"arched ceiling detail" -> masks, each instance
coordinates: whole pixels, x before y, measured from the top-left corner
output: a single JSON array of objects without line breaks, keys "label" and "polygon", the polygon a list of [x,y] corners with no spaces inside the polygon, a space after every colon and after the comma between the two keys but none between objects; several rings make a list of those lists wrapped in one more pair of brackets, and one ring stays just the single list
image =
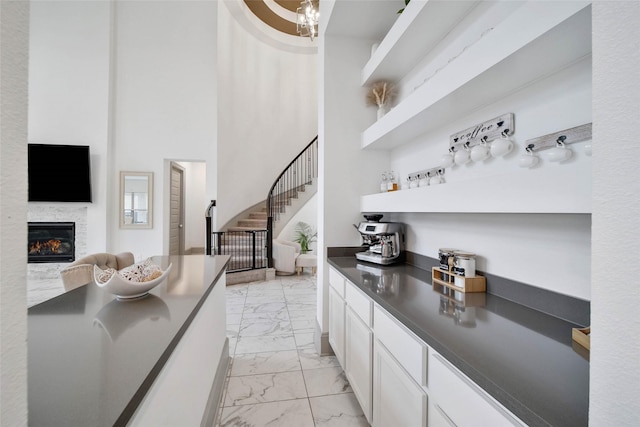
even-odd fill
[{"label": "arched ceiling detail", "polygon": [[[289,35],[298,36],[295,18],[296,11],[300,6],[301,0],[244,0],[244,2],[254,15],[263,22],[276,30]],[[273,8],[283,8],[285,13],[276,13]],[[292,19],[286,19],[286,14]],[[267,3],[272,3],[271,8]]]}]

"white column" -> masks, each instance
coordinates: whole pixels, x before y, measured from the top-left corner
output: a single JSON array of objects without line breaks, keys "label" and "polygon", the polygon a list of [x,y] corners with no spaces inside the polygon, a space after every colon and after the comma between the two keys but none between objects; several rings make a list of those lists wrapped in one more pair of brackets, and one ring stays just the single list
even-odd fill
[{"label": "white column", "polygon": [[26,271],[27,255],[26,251],[27,233],[27,134],[29,7],[28,1],[1,1],[0,6],[0,220],[1,237],[0,242],[0,425],[27,426],[27,366]]},{"label": "white column", "polygon": [[637,75],[640,65],[640,52],[637,47],[640,37],[640,3],[636,1],[594,1],[593,7],[593,177],[591,326],[590,383],[590,425],[640,425],[640,401],[637,394],[640,387],[640,348],[638,337],[640,333],[640,317],[634,312],[640,301],[637,279],[640,274],[640,230],[637,225],[640,212],[640,169],[637,161],[640,106],[640,82]]}]

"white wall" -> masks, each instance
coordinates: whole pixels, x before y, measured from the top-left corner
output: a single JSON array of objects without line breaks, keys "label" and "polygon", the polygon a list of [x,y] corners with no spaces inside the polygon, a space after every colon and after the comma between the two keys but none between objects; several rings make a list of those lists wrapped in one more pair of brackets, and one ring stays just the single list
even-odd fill
[{"label": "white wall", "polygon": [[[586,300],[590,299],[591,223],[590,215],[554,214],[537,215],[521,214],[453,214],[395,214],[393,220],[408,223],[407,249],[436,259],[440,247],[455,248],[476,253],[479,258],[479,270]],[[502,185],[506,188],[513,187],[509,177],[523,176],[528,185],[513,189],[527,199],[528,187],[539,185],[546,171],[559,173],[557,185],[562,186],[562,177],[583,176],[585,188],[591,186],[591,158],[584,153],[585,142],[570,145],[574,154],[571,160],[561,164],[555,164],[545,160],[545,152],[540,152],[541,163],[533,170],[518,168],[518,159],[523,154],[526,140],[554,132],[591,122],[591,58],[589,57],[553,76],[451,123],[443,123],[441,127],[391,152],[391,168],[399,172],[404,181],[409,173],[438,166],[442,155],[447,153],[449,136],[476,124],[508,112],[515,113],[515,149],[503,158],[491,158],[483,162],[448,168],[445,173],[446,183],[463,182],[476,183],[486,177],[501,175],[505,177]],[[460,198],[449,201],[452,213],[465,204],[464,194],[460,194]],[[486,206],[491,207],[491,198],[486,200]],[[555,187],[549,187],[548,191],[553,192]]]},{"label": "white wall", "polygon": [[[109,2],[51,1],[33,1],[31,5],[29,72],[29,143],[89,145],[91,153],[92,183],[92,203],[83,204],[73,203],[73,207],[80,205],[87,206],[88,224],[88,252],[103,252],[107,244],[107,192],[109,184],[119,185],[109,182],[107,163],[109,128],[109,103],[111,7]],[[35,210],[41,204],[31,203]],[[62,207],[70,204],[56,204]]]},{"label": "white wall", "polygon": [[377,180],[381,171],[389,167],[388,153],[373,151],[361,151],[360,146],[360,130],[365,128],[375,111],[362,109],[365,91],[359,87],[361,69],[368,59],[371,45],[369,41],[350,38],[322,35],[320,41],[320,106],[318,209],[318,248],[323,248],[319,258],[317,303],[318,307],[317,318],[322,332],[328,331],[328,304],[323,303],[328,300],[328,264],[323,261],[326,255],[325,247],[342,246],[357,246],[361,244],[360,236],[352,225],[362,219],[359,209],[359,195],[372,192],[379,187]]},{"label": "white wall", "polygon": [[[590,366],[590,426],[616,425],[621,426],[640,425],[640,400],[637,395],[640,388],[640,340],[640,319],[634,311],[640,304],[640,293],[635,281],[640,274],[640,230],[638,226],[640,211],[640,169],[635,158],[626,153],[636,152],[640,127],[637,117],[640,110],[640,83],[637,77],[640,66],[639,40],[640,3],[633,1],[608,2],[596,0],[593,11],[594,73],[593,79],[594,97],[594,140],[601,142],[593,147],[594,173],[592,251],[592,324]],[[612,253],[615,260],[612,267]]]},{"label": "white wall", "polygon": [[317,61],[315,53],[298,53],[275,47],[250,33],[230,14],[228,2],[219,2],[219,78],[222,83],[219,88],[219,112],[218,157],[225,160],[220,162],[218,172],[217,226],[223,225],[239,212],[265,199],[270,188],[278,175],[317,133]]},{"label": "white wall", "polygon": [[27,240],[27,184],[27,120],[28,78],[29,2],[0,2],[0,86],[2,90],[2,101],[0,105],[0,230],[2,237],[0,241],[0,426],[26,426],[28,418],[27,405],[27,330],[26,301],[26,274],[27,252],[15,248],[24,248]]},{"label": "white wall", "polygon": [[[110,245],[112,251],[128,250],[142,258],[168,252],[168,184],[168,161],[206,161],[207,195],[202,205],[202,216],[210,198],[215,198],[215,188],[210,187],[209,175],[216,174],[216,41],[217,2],[205,2],[156,1],[150,2],[117,2],[116,7],[116,34],[114,126],[114,164],[116,170],[141,171],[154,171],[154,228],[149,230],[121,230],[116,227]],[[110,208],[112,222],[117,222],[117,203]]]}]

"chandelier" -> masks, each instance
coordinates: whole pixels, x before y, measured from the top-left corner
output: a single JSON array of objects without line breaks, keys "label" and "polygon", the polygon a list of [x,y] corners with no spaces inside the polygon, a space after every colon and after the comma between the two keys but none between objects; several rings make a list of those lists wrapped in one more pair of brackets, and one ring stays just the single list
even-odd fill
[{"label": "chandelier", "polygon": [[318,25],[319,13],[314,5],[312,0],[303,0],[299,8],[297,8],[297,32],[303,37],[310,37],[313,42],[318,30]]}]

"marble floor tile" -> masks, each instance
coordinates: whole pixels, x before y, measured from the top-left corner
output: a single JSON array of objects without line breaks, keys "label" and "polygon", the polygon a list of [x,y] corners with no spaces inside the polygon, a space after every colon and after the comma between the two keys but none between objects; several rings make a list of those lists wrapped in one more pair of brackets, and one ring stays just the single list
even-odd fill
[{"label": "marble floor tile", "polygon": [[228,285],[226,286],[226,290],[229,291],[245,289],[249,286],[249,283],[241,283],[239,284],[234,284]]},{"label": "marble floor tile", "polygon": [[292,320],[315,320],[317,315],[316,311],[314,310],[292,310],[288,309],[289,314],[289,318]]},{"label": "marble floor tile", "polygon": [[234,325],[227,324],[226,331],[226,333],[227,337],[232,338],[236,338],[239,336],[240,330],[240,324]]},{"label": "marble floor tile", "polygon": [[310,311],[315,313],[316,309],[316,302],[314,301],[312,302],[287,302],[286,306],[287,306],[289,311]]},{"label": "marble floor tile", "polygon": [[369,425],[353,393],[346,393],[344,394],[316,397],[309,399],[316,427],[368,427]]},{"label": "marble floor tile", "polygon": [[304,293],[295,293],[293,294],[285,293],[285,299],[287,303],[311,303],[316,304],[317,297],[315,293],[310,294]]},{"label": "marble floor tile", "polygon": [[281,286],[283,290],[287,291],[288,290],[296,290],[305,289],[316,290],[317,287],[315,281],[305,280],[291,280],[287,281],[283,281]]},{"label": "marble floor tile", "polygon": [[243,320],[240,329],[240,336],[245,337],[268,335],[281,335],[293,332],[290,321],[282,320],[284,321],[269,321],[265,319],[259,319],[254,321],[248,320]]},{"label": "marble floor tile", "polygon": [[225,400],[224,406],[236,406],[277,401],[289,400],[307,397],[304,380],[301,371],[295,371],[293,372],[286,372],[256,375],[234,377],[230,377]]},{"label": "marble floor tile", "polygon": [[282,292],[274,294],[268,294],[260,293],[259,295],[255,296],[251,294],[246,297],[245,305],[257,305],[269,303],[280,303],[286,301],[283,296]]},{"label": "marble floor tile", "polygon": [[315,369],[333,367],[340,367],[339,362],[335,356],[322,356],[318,354],[315,348],[304,348],[298,350],[301,365],[303,370]]},{"label": "marble floor tile", "polygon": [[284,294],[282,288],[278,289],[274,288],[252,287],[249,287],[247,292],[247,296],[278,296],[282,298]]},{"label": "marble floor tile", "polygon": [[268,426],[273,427],[277,426],[290,427],[313,427],[314,423],[308,399],[298,399],[294,400],[223,408],[221,423],[221,427],[264,427]]},{"label": "marble floor tile", "polygon": [[274,373],[292,371],[301,371],[301,366],[299,352],[295,350],[287,350],[289,351],[269,352],[243,354],[235,355],[233,364],[230,371],[232,376],[254,375],[270,373]]},{"label": "marble floor tile", "polygon": [[295,331],[305,331],[309,330],[313,331],[315,330],[316,322],[314,317],[313,319],[306,320],[308,319],[294,320],[292,318],[291,323],[292,329]]},{"label": "marble floor tile", "polygon": [[248,292],[259,290],[282,290],[282,286],[280,281],[276,279],[276,280],[272,281],[254,282],[250,283],[248,288]]},{"label": "marble floor tile", "polygon": [[271,302],[259,304],[252,304],[254,305],[245,304],[243,313],[251,313],[270,312],[274,312],[283,310],[287,309],[287,304],[283,301],[279,302]]},{"label": "marble floor tile", "polygon": [[316,323],[316,278],[306,273],[300,276],[278,276],[274,281],[263,281],[227,287],[227,335],[229,339],[230,365],[215,426],[239,426],[243,427],[290,426],[367,426],[366,420],[335,356],[321,356],[316,353],[314,343]]},{"label": "marble floor tile", "polygon": [[307,388],[308,396],[311,397],[353,392],[346,378],[346,376],[341,367],[332,367],[330,368],[325,368],[306,370],[302,370]]},{"label": "marble floor tile", "polygon": [[296,345],[298,349],[305,348],[315,348],[314,340],[315,334],[313,331],[309,332],[302,332],[294,331],[294,336],[296,341]]},{"label": "marble floor tile", "polygon": [[305,295],[309,294],[310,295],[317,295],[317,290],[315,286],[309,286],[305,284],[301,286],[283,286],[283,291],[285,296],[290,295],[302,294]]},{"label": "marble floor tile", "polygon": [[243,313],[227,313],[226,318],[226,323],[229,324],[236,324],[240,325],[242,321],[243,317]]},{"label": "marble floor tile", "polygon": [[230,338],[229,339],[229,354],[232,358],[235,354],[235,351],[237,346],[238,338],[236,337],[232,337]]},{"label": "marble floor tile", "polygon": [[251,337],[247,337],[239,336],[235,350],[235,354],[253,353],[264,352],[290,350],[296,350],[296,343],[293,334],[285,334],[283,335],[275,335]]},{"label": "marble floor tile", "polygon": [[279,321],[288,321],[290,318],[288,310],[284,309],[283,310],[272,312],[257,312],[259,313],[251,312],[247,312],[243,313],[242,317],[242,321],[248,322],[261,321],[266,321],[270,322]]},{"label": "marble floor tile", "polygon": [[240,304],[235,304],[227,302],[226,305],[226,310],[227,314],[233,314],[242,313],[244,310],[244,306],[245,306],[244,302]]}]

